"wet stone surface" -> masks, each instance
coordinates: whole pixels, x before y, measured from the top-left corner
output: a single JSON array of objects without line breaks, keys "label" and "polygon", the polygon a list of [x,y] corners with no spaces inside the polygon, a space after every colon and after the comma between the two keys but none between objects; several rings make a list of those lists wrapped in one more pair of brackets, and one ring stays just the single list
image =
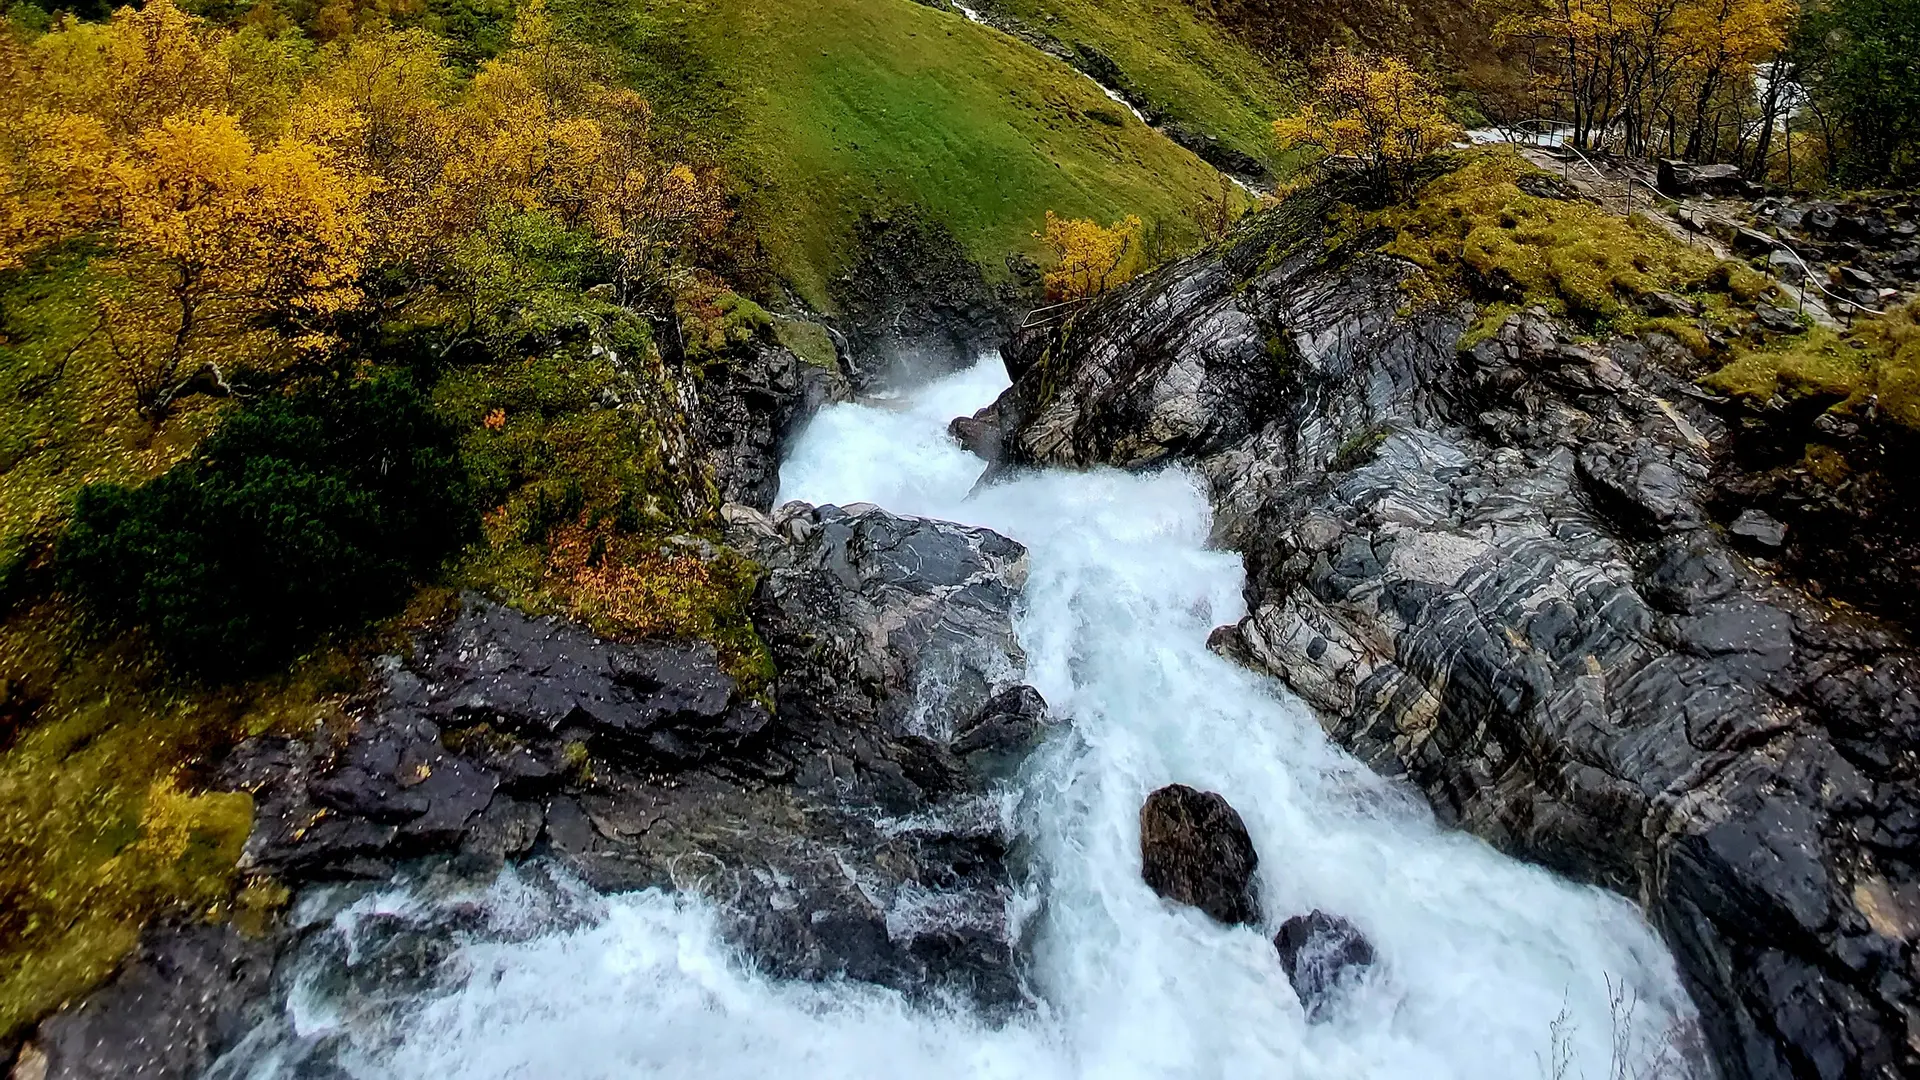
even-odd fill
[{"label": "wet stone surface", "polygon": [[[656,888],[696,893],[718,906],[724,934],[772,976],[863,979],[918,996],[959,997],[995,1017],[1030,1003],[1011,906],[1025,872],[1011,849],[1001,784],[1052,725],[1041,697],[1025,685],[1011,611],[1025,577],[1025,549],[989,531],[892,516],[879,510],[792,505],[777,520],[736,505],[730,515],[739,542],[770,568],[753,610],[780,670],[766,700],[743,695],[708,645],[608,641],[562,619],[533,617],[473,595],[406,654],[383,660],[346,729],[248,740],[223,767],[223,782],[254,794],[257,820],[241,868],[294,886],[296,911],[330,896],[364,896],[398,882],[486,882],[507,863],[531,860],[561,889],[617,891]],[[386,936],[370,923],[367,955],[328,957],[327,920],[297,921],[256,942],[224,929],[158,927],[139,958],[103,989],[41,1025],[29,1046],[55,1077],[194,1077],[249,1028],[263,1046],[294,1047],[324,1073],[330,1049],[290,1035],[268,981],[276,960],[305,954],[343,988],[390,995],[428,986],[467,927],[445,912],[417,925],[396,916]]]},{"label": "wet stone surface", "polygon": [[968,427],[1000,467],[1187,464],[1209,484],[1217,542],[1246,557],[1248,617],[1213,634],[1215,651],[1280,677],[1320,711],[1334,738],[1377,769],[1422,788],[1441,820],[1472,830],[1513,854],[1642,900],[1678,959],[1725,1077],[1895,1077],[1920,1070],[1920,663],[1901,629],[1828,604],[1762,562],[1796,534],[1744,501],[1730,420],[1687,379],[1690,358],[1666,336],[1584,342],[1541,310],[1510,315],[1487,340],[1460,350],[1465,311],[1405,303],[1405,265],[1367,251],[1326,252],[1318,216],[1293,208],[1255,218],[1221,250],[1166,267],[1057,324],[1018,335],[1005,352],[1015,385]]}]

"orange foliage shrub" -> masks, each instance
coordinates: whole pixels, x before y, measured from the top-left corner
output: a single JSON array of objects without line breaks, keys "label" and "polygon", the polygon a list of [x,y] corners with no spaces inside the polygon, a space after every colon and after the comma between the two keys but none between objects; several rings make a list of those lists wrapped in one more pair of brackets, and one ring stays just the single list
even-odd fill
[{"label": "orange foliage shrub", "polygon": [[1144,230],[1141,218],[1131,215],[1107,228],[1091,220],[1059,218],[1048,210],[1043,233],[1038,235],[1046,241],[1056,257],[1056,265],[1043,275],[1047,299],[1065,301],[1089,298],[1128,281],[1140,272],[1145,261],[1142,240]]}]

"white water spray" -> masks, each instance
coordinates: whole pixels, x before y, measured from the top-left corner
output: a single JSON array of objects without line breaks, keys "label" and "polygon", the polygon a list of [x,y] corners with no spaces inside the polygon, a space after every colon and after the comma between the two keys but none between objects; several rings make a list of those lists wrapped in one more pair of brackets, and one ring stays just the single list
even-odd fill
[{"label": "white water spray", "polygon": [[[1210,515],[1202,493],[1185,473],[1045,472],[969,495],[982,466],[944,434],[947,420],[989,402],[1006,381],[994,359],[886,405],[834,405],[814,419],[782,472],[782,497],[834,503],[872,502],[894,511],[988,526],[1029,545],[1032,567],[1020,629],[1031,681],[1071,723],[1025,769],[1020,827],[1035,849],[1042,896],[1033,973],[1044,1007],[996,1028],[962,1014],[913,1007],[893,993],[851,983],[783,983],[756,975],[725,946],[704,901],[652,892],[604,898],[570,892],[558,919],[551,891],[526,888],[530,871],[509,872],[474,904],[497,919],[550,919],[559,928],[466,945],[442,970],[441,987],[391,1021],[351,1023],[320,1009],[296,1021],[306,1035],[344,1036],[348,1071],[366,1077],[1003,1078],[1025,1080],[1193,1077],[1275,1080],[1548,1080],[1607,1077],[1618,1063],[1641,1070],[1694,1018],[1666,951],[1628,902],[1506,859],[1475,839],[1436,829],[1422,803],[1331,747],[1311,713],[1279,685],[1244,672],[1203,648],[1208,629],[1242,614],[1240,559],[1205,547]],[[1229,928],[1157,897],[1140,881],[1137,812],[1148,791],[1174,781],[1220,792],[1242,813],[1260,856],[1260,896],[1271,923],[1317,907],[1350,918],[1376,946],[1380,963],[1329,1019],[1309,1025],[1263,929]]]}]

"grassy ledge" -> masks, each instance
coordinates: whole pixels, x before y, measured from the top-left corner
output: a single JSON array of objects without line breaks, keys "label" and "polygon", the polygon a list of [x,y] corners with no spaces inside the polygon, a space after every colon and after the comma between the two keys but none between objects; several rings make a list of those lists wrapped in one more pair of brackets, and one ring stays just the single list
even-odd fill
[{"label": "grassy ledge", "polygon": [[[1442,171],[1419,187],[1410,201],[1372,212],[1343,208],[1332,245],[1362,239],[1427,271],[1412,287],[1431,299],[1458,297],[1481,301],[1485,311],[1464,342],[1469,345],[1513,310],[1537,305],[1591,332],[1631,333],[1643,329],[1669,329],[1704,349],[1704,326],[1730,330],[1743,322],[1738,312],[1771,291],[1771,280],[1751,269],[1693,249],[1638,215],[1625,219],[1589,202],[1554,197],[1552,179],[1506,148],[1459,152],[1441,161]],[[1658,314],[1661,293],[1692,302],[1702,310],[1702,325],[1686,326]]]}]

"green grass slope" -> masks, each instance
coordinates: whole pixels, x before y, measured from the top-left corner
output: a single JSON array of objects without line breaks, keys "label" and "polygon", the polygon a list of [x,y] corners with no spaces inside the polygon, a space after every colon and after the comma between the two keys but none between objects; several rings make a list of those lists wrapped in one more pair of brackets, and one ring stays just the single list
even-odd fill
[{"label": "green grass slope", "polygon": [[811,305],[829,307],[826,283],[851,261],[853,238],[861,216],[914,207],[949,229],[979,264],[993,274],[1010,252],[1038,250],[1034,235],[1047,211],[1108,221],[1132,212],[1188,235],[1207,200],[1221,198],[1221,179],[1209,166],[1125,113],[1084,76],[1025,43],[947,11],[904,0],[556,0],[555,10],[629,59],[631,75],[668,125],[715,144],[741,185],[747,214],[779,272]]},{"label": "green grass slope", "polygon": [[1164,117],[1248,155],[1282,173],[1291,171],[1289,161],[1274,148],[1270,125],[1275,117],[1294,111],[1296,73],[1287,72],[1254,51],[1244,39],[1198,13],[1188,0],[981,0],[985,10],[1008,17],[1073,49],[1087,46],[1113,62],[1119,70],[1124,91],[1155,117]]}]

